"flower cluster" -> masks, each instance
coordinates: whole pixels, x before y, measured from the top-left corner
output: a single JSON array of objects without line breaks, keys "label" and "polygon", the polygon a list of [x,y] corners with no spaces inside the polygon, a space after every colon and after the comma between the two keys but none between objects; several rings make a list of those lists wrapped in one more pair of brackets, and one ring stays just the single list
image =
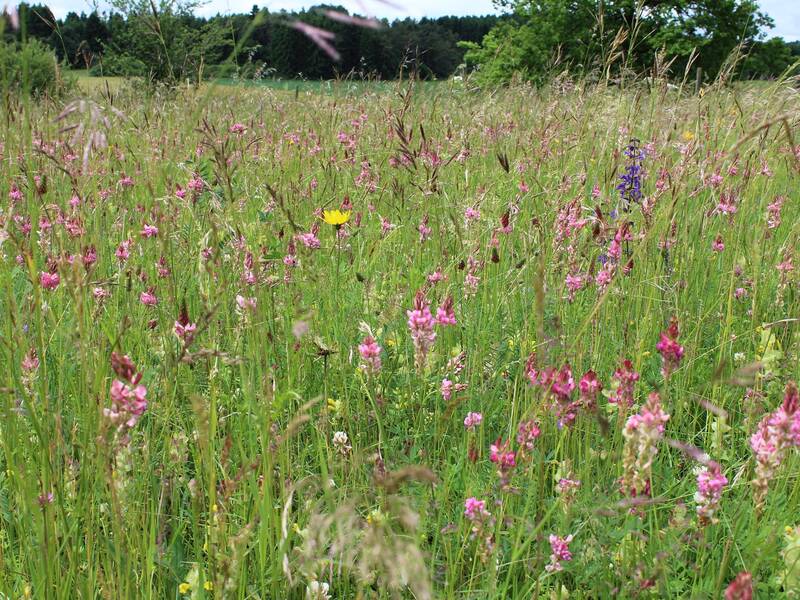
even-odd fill
[{"label": "flower cluster", "polygon": [[562,537],[552,534],[548,537],[551,548],[550,562],[545,567],[546,571],[551,572],[563,571],[563,562],[568,562],[572,560],[572,553],[570,552],[569,545],[573,539],[572,535]]},{"label": "flower cluster", "polygon": [[358,350],[362,360],[362,367],[368,374],[373,375],[379,373],[382,367],[381,356],[381,348],[371,335],[367,335],[362,342],[358,346]]},{"label": "flower cluster", "polygon": [[492,528],[494,524],[494,520],[491,514],[486,508],[486,502],[473,497],[465,499],[465,505],[464,516],[471,522],[471,532],[470,537],[478,541],[479,546],[478,551],[479,558],[485,563],[488,559],[494,546]]},{"label": "flower cluster", "polygon": [[623,465],[624,473],[621,481],[623,493],[632,497],[650,494],[650,475],[652,463],[658,451],[657,445],[663,436],[665,425],[670,416],[662,409],[659,394],[654,392],[649,395],[647,402],[638,413],[629,417],[623,430],[623,435],[625,442],[623,453]]},{"label": "flower cluster", "polygon": [[436,322],[431,312],[430,307],[425,297],[424,293],[420,289],[417,293],[414,300],[413,309],[406,311],[408,318],[408,325],[414,346],[415,350],[415,362],[418,370],[423,371],[427,355],[436,338],[435,326]]},{"label": "flower cluster", "polygon": [[[111,407],[104,409],[103,413],[110,423],[117,426],[117,431],[123,434],[135,427],[141,417],[149,405],[146,398],[147,390],[144,386],[139,384],[142,376],[136,369],[130,358],[126,355],[122,356],[112,352],[112,367],[119,378],[112,382],[110,390]],[[122,442],[127,441],[124,436]]]},{"label": "flower cluster", "polygon": [[759,424],[757,430],[750,438],[750,445],[755,455],[756,461],[756,474],[754,482],[756,508],[761,509],[764,505],[770,482],[775,476],[779,467],[792,447],[800,446],[800,415],[797,386],[793,381],[786,385],[783,403],[778,409],[764,417]]},{"label": "flower cluster", "polygon": [[684,348],[677,341],[679,334],[677,320],[673,318],[667,330],[661,333],[660,339],[656,346],[662,357],[662,367],[661,372],[665,379],[678,367],[684,354]]},{"label": "flower cluster", "polygon": [[640,377],[639,373],[634,370],[632,362],[626,358],[620,367],[614,373],[612,377],[612,390],[609,398],[609,402],[617,405],[622,408],[629,409],[635,402],[634,392],[635,385]]},{"label": "flower cluster", "polygon": [[697,473],[697,491],[694,498],[697,505],[696,510],[701,524],[705,525],[718,522],[716,514],[718,510],[723,488],[727,485],[728,481],[724,474],[721,471],[720,465],[714,461],[710,461],[707,465],[700,467]]}]

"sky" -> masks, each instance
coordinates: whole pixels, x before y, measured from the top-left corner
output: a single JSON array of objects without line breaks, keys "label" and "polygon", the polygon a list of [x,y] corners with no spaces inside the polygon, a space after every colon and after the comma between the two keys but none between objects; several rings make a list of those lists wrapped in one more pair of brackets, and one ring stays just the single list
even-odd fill
[{"label": "sky", "polygon": [[[424,16],[433,17],[445,15],[476,15],[494,13],[495,11],[491,0],[336,0],[328,3],[341,5],[353,12],[361,14],[370,14],[391,19],[409,17],[419,18]],[[768,32],[768,36],[779,36],[789,41],[800,40],[800,0],[760,0],[761,9],[772,17],[776,26]],[[309,7],[321,3],[321,0],[207,0],[197,13],[204,16],[210,16],[218,13],[249,12],[254,3],[275,12],[281,9],[295,10]],[[93,0],[50,0],[48,3],[57,18],[63,18],[68,11],[82,12],[91,12],[95,3]],[[100,10],[104,8],[103,2],[99,2]],[[395,8],[402,3],[403,8]]]}]

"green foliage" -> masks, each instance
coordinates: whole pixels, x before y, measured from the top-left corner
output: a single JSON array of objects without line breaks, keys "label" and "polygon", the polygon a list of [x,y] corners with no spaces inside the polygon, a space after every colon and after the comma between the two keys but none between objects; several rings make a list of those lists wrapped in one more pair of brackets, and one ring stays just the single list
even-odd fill
[{"label": "green foliage", "polygon": [[[498,24],[480,45],[471,45],[465,60],[477,69],[477,78],[487,83],[507,81],[515,75],[536,81],[546,79],[552,70],[567,68],[576,73],[599,72],[606,76],[627,70],[642,72],[652,67],[657,53],[662,53],[671,64],[672,74],[680,78],[689,66],[701,68],[712,79],[719,73],[729,56],[740,44],[746,49],[760,37],[762,29],[771,25],[771,19],[760,11],[756,2],[749,0],[609,0],[599,3],[592,0],[517,0],[503,3],[513,10],[513,19]],[[778,66],[780,61],[760,63],[760,69]],[[781,46],[781,42],[773,42],[770,48]]]},{"label": "green foliage", "polygon": [[54,53],[41,42],[35,39],[23,44],[0,41],[0,90],[4,94],[9,92],[31,94],[41,94],[45,93],[53,95],[65,90],[65,83],[60,77],[58,67]]},{"label": "green foliage", "polygon": [[147,76],[149,72],[148,66],[141,60],[128,54],[123,53],[119,53],[113,50],[109,50],[104,53],[100,59],[90,70],[91,75],[96,76],[109,76],[142,77]]},{"label": "green foliage", "polygon": [[[141,74],[140,62],[147,65],[147,76],[156,79],[197,79],[202,64],[204,76],[261,76],[265,73],[288,78],[326,79],[347,74],[371,78],[394,79],[402,68],[415,71],[424,78],[446,78],[463,62],[464,50],[457,45],[459,41],[478,43],[498,20],[496,16],[452,17],[384,22],[381,30],[360,27],[331,20],[321,13],[322,9],[345,10],[339,6],[323,5],[299,12],[270,12],[256,9],[249,13],[201,18],[192,15],[192,4],[169,1],[157,3],[155,13],[149,1],[114,0],[114,12],[102,15],[69,13],[58,22],[45,6],[25,7],[21,14],[29,36],[42,40],[53,48],[60,59],[79,69],[92,68],[94,73]],[[302,33],[288,26],[297,19],[332,32],[336,35],[335,45],[342,56],[341,62],[334,62]]]},{"label": "green foliage", "polygon": [[748,55],[741,68],[741,75],[745,78],[765,78],[774,77],[788,71],[788,75],[797,75],[800,71],[798,65],[800,54],[796,55],[792,53],[793,47],[781,38],[773,38],[765,41],[753,43]]}]

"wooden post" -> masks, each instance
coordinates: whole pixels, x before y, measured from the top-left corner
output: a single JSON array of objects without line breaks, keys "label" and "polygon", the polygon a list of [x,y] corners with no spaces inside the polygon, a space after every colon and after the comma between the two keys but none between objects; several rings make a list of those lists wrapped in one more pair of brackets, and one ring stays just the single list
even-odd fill
[{"label": "wooden post", "polygon": [[695,95],[699,94],[701,88],[702,80],[702,69],[701,67],[697,67],[696,75],[695,88]]}]

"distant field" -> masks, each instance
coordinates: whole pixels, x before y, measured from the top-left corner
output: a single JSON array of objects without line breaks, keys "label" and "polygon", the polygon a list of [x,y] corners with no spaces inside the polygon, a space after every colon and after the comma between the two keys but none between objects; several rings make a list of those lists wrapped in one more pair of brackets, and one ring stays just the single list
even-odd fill
[{"label": "distant field", "polygon": [[[398,82],[390,81],[367,81],[337,80],[317,81],[298,79],[294,80],[274,79],[253,80],[219,79],[203,83],[203,87],[213,85],[229,87],[261,88],[294,93],[311,92],[338,95],[344,95],[361,94],[367,92],[383,92],[390,91],[396,88]],[[77,77],[79,89],[89,92],[102,91],[107,86],[113,91],[119,90],[128,80],[123,77],[112,77],[92,76],[85,70],[72,70],[71,74]],[[418,84],[420,90],[434,90],[449,83],[431,81]]]}]

